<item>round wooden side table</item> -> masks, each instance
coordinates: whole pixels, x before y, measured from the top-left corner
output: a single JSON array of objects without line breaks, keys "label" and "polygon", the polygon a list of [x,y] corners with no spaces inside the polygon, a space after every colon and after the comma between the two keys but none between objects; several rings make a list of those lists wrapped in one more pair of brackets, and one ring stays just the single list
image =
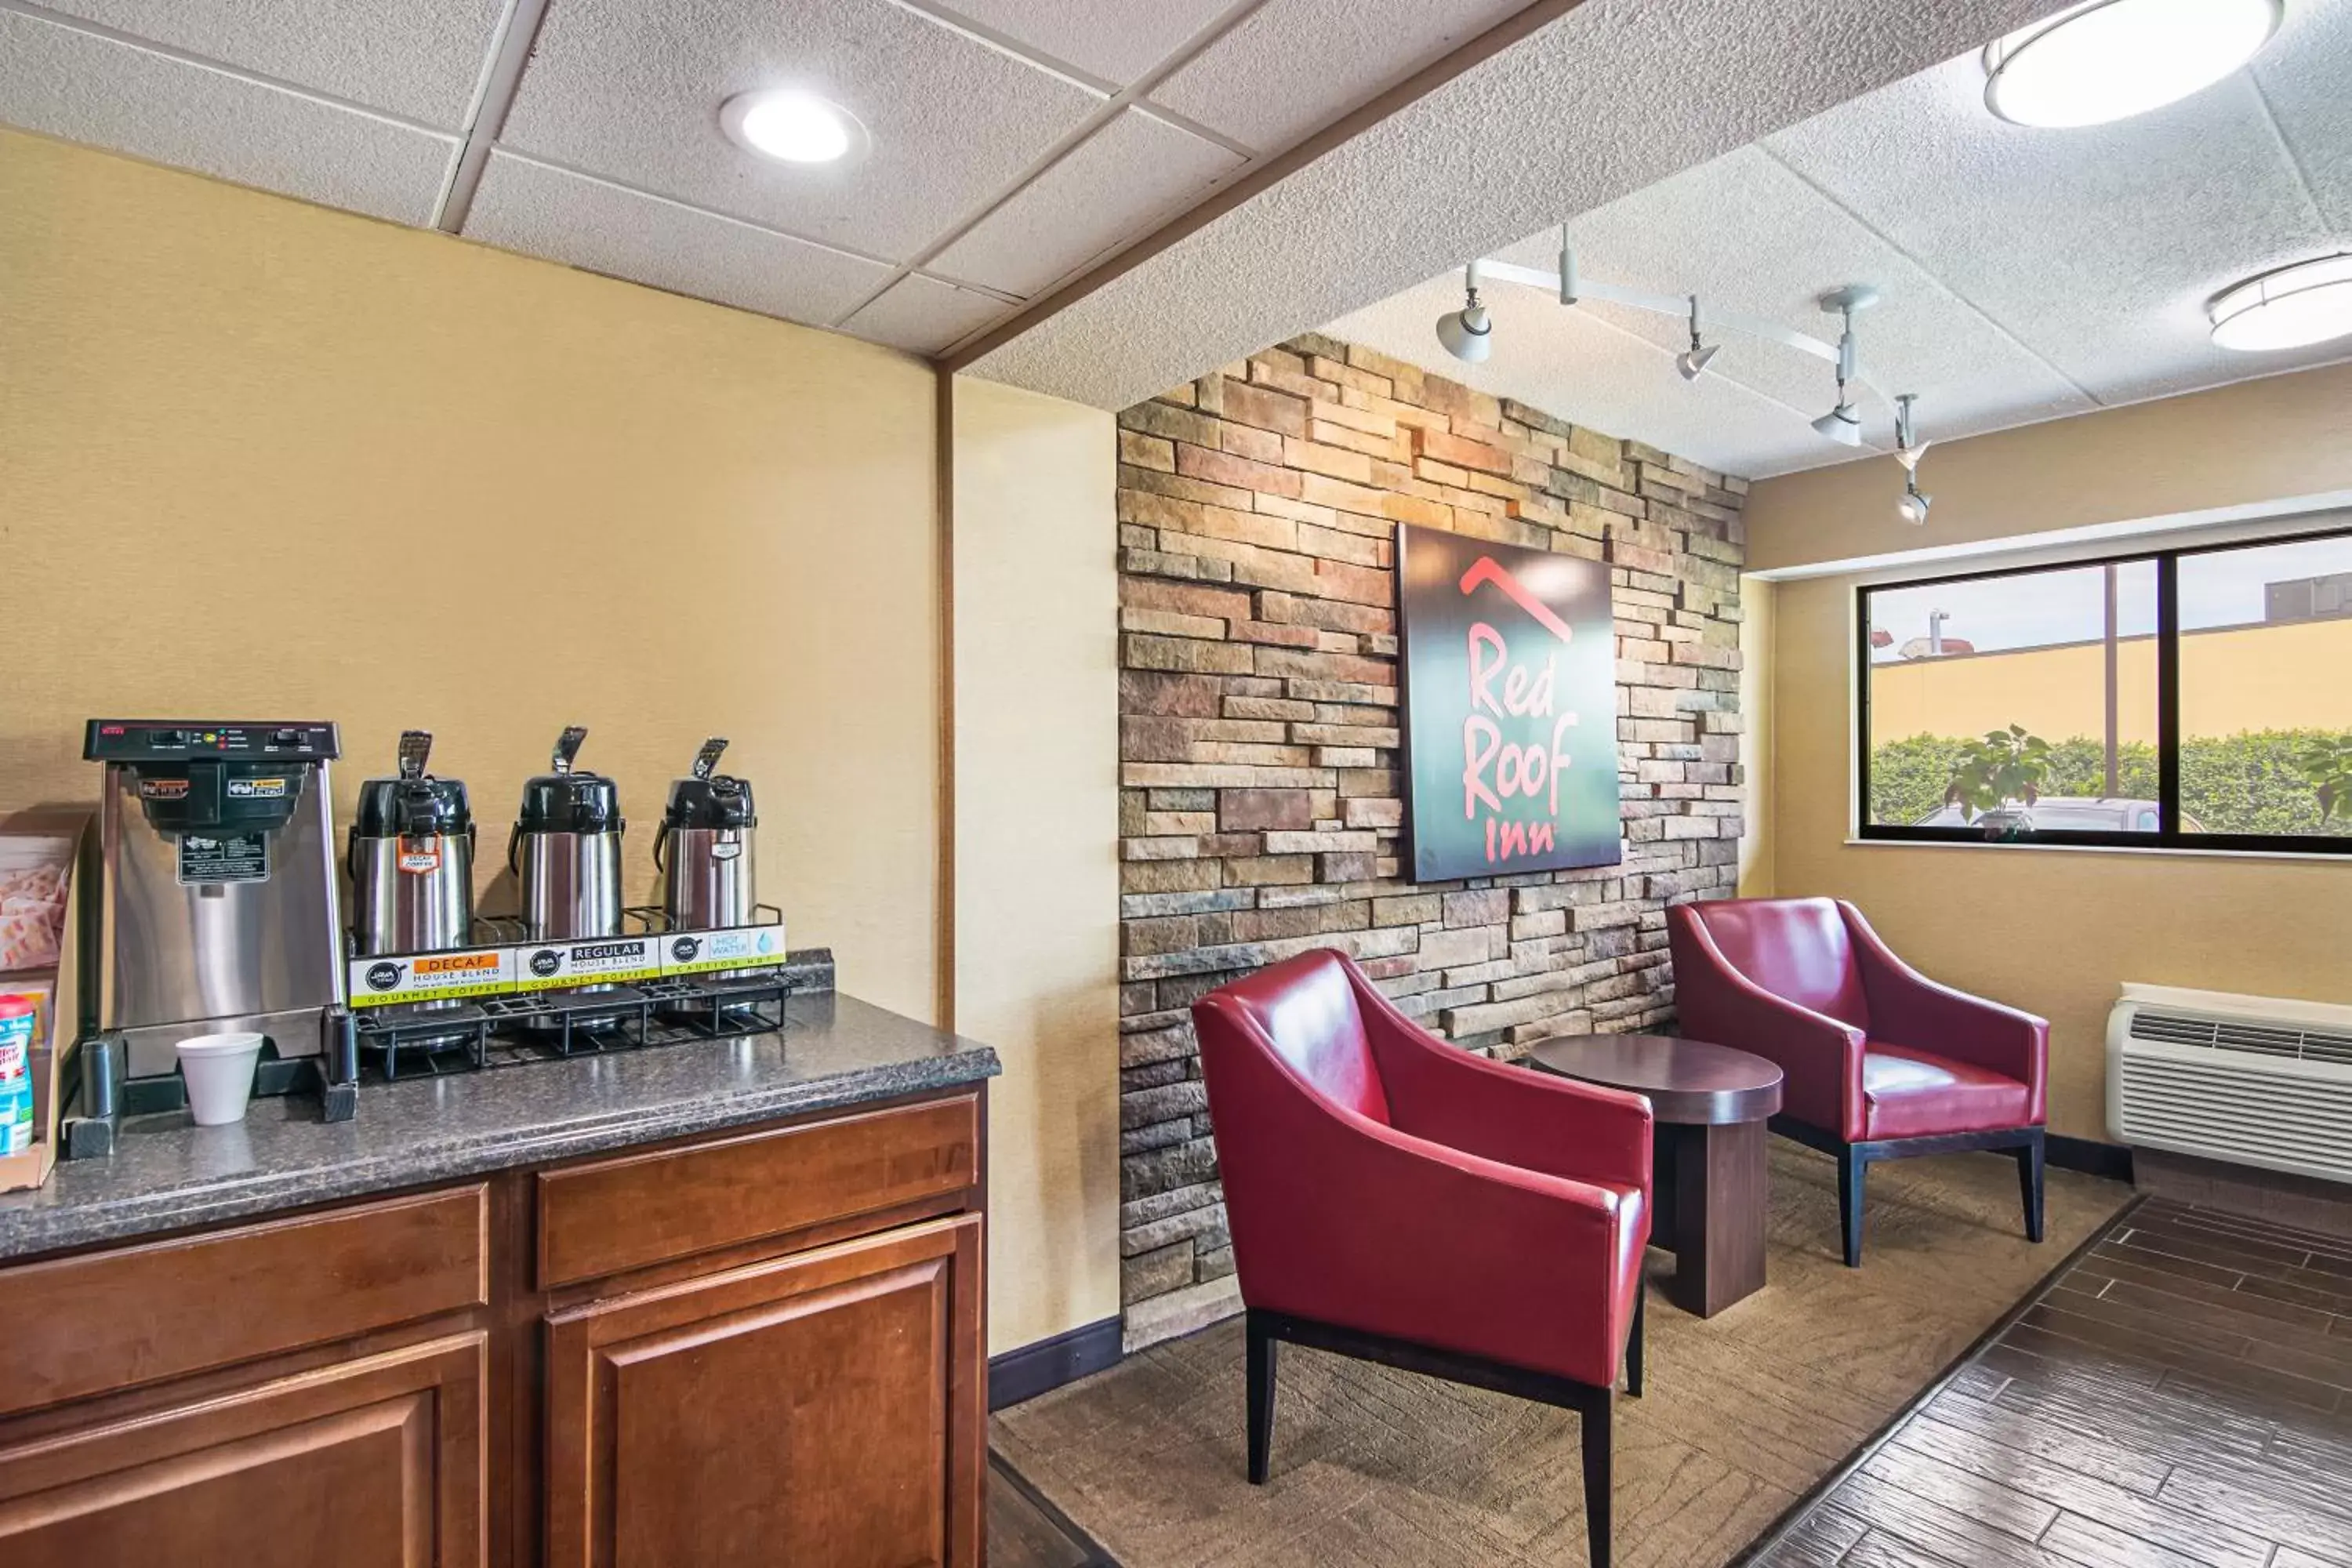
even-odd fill
[{"label": "round wooden side table", "polygon": [[1698,1040],[1641,1034],[1558,1037],[1535,1046],[1528,1065],[1553,1074],[1641,1094],[1650,1100],[1654,1119],[1651,1244],[1675,1252],[1678,1265],[1667,1295],[1678,1306],[1700,1317],[1711,1316],[1763,1287],[1766,1276],[1765,1229],[1769,1192],[1766,1155],[1767,1119],[1780,1110],[1782,1073],[1778,1066],[1750,1053]]}]

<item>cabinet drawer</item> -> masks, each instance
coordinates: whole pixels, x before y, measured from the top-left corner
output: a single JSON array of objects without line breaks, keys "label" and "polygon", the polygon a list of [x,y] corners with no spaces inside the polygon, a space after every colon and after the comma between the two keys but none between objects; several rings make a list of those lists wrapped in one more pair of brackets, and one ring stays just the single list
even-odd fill
[{"label": "cabinet drawer", "polygon": [[486,1189],[472,1186],[0,1271],[0,1414],[10,1414],[286,1352],[488,1302]]},{"label": "cabinet drawer", "polygon": [[549,1289],[973,1187],[979,1180],[977,1099],[968,1096],[734,1137],[682,1149],[604,1160],[538,1174],[538,1284]]}]

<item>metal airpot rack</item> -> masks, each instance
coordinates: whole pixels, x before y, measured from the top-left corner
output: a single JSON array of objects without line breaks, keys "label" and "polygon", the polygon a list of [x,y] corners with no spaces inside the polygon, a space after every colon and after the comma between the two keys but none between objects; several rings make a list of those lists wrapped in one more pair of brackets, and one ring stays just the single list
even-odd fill
[{"label": "metal airpot rack", "polygon": [[[625,908],[622,942],[646,943],[649,958],[667,973],[637,974],[594,991],[534,989],[520,981],[534,963],[589,942],[531,942],[520,920],[478,914],[472,921],[477,946],[449,953],[352,958],[355,998],[365,993],[372,966],[499,960],[499,973],[519,984],[455,997],[433,1008],[353,1006],[359,1056],[370,1075],[386,1080],[460,1073],[783,1030],[785,1002],[800,983],[783,963],[783,917],[777,906],[759,904],[753,923],[719,931],[681,931],[657,905]],[[711,972],[713,940],[757,950],[743,971]]]}]

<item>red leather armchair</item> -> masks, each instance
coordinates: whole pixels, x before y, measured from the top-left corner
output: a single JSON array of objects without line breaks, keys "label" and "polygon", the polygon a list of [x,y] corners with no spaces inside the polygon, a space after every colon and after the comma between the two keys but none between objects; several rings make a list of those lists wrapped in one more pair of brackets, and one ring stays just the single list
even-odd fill
[{"label": "red leather armchair", "polygon": [[1432,1037],[1402,1016],[1342,953],[1318,950],[1205,995],[1192,1005],[1248,1334],[1248,1479],[1265,1480],[1273,1423],[1276,1344],[1286,1340],[1580,1410],[1592,1563],[1609,1563],[1612,1406],[1622,1356],[1631,1394],[1640,1394],[1642,1261],[1649,1230],[1652,1114],[1641,1097],[1534,1074],[1473,1056]]},{"label": "red leather armchair", "polygon": [[1771,1129],[1838,1156],[1845,1263],[1860,1264],[1865,1169],[1879,1159],[1969,1150],[2014,1149],[2029,1239],[2042,1240],[2043,1127],[2046,1117],[2047,1023],[2039,1017],[1953,990],[1927,978],[1893,954],[1850,902],[1816,899],[1719,900],[1674,906],[1667,910],[1678,1013],[1685,1034],[1765,1056],[1784,1069],[1783,1109]]}]

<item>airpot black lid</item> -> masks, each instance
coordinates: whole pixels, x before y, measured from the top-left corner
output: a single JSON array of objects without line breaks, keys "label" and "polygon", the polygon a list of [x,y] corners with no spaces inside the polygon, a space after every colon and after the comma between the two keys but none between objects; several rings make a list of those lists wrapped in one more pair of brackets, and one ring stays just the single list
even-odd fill
[{"label": "airpot black lid", "polygon": [[462,781],[432,777],[392,777],[366,780],[361,787],[353,831],[362,837],[418,837],[469,832],[472,823],[466,786]]},{"label": "airpot black lid", "polygon": [[578,771],[533,776],[524,785],[518,824],[521,832],[618,832],[624,828],[614,780],[602,775]]},{"label": "airpot black lid", "polygon": [[669,830],[746,828],[755,826],[757,820],[752,792],[748,781],[731,775],[715,774],[706,777],[687,777],[675,780],[670,788],[664,821]]}]

